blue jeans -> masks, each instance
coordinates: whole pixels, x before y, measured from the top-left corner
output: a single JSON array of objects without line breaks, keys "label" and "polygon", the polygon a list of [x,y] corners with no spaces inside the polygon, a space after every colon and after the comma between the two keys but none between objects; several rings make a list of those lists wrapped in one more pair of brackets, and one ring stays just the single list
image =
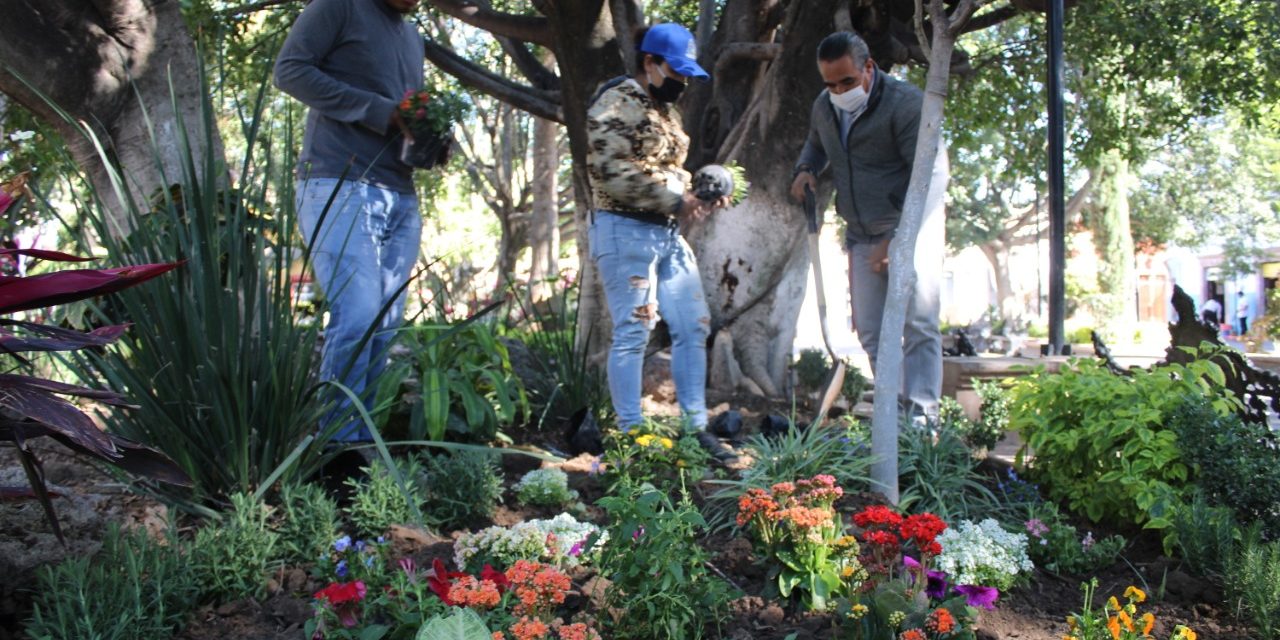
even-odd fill
[{"label": "blue jeans", "polygon": [[[296,203],[301,231],[311,250],[312,270],[329,303],[329,320],[325,330],[320,376],[322,380],[337,380],[352,390],[368,406],[376,386],[375,381],[385,367],[388,347],[403,319],[406,294],[395,295],[407,281],[419,254],[421,222],[416,194],[396,192],[360,182],[315,177],[298,182]],[[340,392],[334,392],[335,407],[326,420],[347,419],[334,438],[341,441],[370,441],[371,435],[359,417],[352,417],[350,400]],[[374,330],[367,342],[363,339],[372,326]],[[380,312],[390,302],[385,315]]]},{"label": "blue jeans", "polygon": [[613,322],[612,342],[607,365],[608,384],[619,427],[625,429],[641,423],[641,383],[644,355],[651,331],[661,316],[667,322],[673,342],[671,369],[680,406],[691,427],[702,430],[707,424],[705,393],[706,375],[706,342],[709,334],[710,318],[695,258],[689,246],[675,228],[635,220],[604,211],[596,211],[589,232],[590,251],[598,269]]}]

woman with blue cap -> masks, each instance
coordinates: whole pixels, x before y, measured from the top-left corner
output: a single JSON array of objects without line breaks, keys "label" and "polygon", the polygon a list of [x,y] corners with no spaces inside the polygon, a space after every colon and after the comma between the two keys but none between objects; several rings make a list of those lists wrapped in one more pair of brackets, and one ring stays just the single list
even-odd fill
[{"label": "woman with blue cap", "polygon": [[636,75],[611,80],[601,88],[588,110],[588,165],[595,205],[589,235],[590,253],[598,268],[613,321],[612,343],[607,364],[608,385],[620,428],[626,430],[641,423],[641,378],[645,351],[650,333],[660,317],[666,320],[673,341],[671,367],[678,400],[689,427],[697,431],[698,441],[717,459],[725,463],[735,457],[732,451],[706,430],[706,346],[711,320],[695,258],[679,231],[679,222],[701,219],[728,199],[708,204],[690,192],[690,175],[683,167],[690,142],[674,104],[691,77],[705,80],[710,77],[696,61],[697,51],[693,35],[683,26],[668,23],[655,25],[637,34]]}]

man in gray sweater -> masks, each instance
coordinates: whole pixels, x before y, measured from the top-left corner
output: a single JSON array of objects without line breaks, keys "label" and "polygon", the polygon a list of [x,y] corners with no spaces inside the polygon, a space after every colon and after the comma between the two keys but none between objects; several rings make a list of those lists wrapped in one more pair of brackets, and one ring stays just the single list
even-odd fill
[{"label": "man in gray sweater", "polygon": [[[837,32],[824,39],[818,47],[818,67],[826,88],[812,104],[809,135],[797,162],[791,192],[794,198],[802,201],[805,185],[816,191],[816,177],[825,173],[835,182],[837,213],[845,219],[853,318],[862,347],[869,355],[874,372],[888,280],[888,246],[898,226],[913,165],[923,96],[918,88],[879,72],[863,39],[850,32]],[[904,326],[903,407],[917,415],[935,416],[941,389],[941,339],[939,329],[939,293],[944,251],[945,217],[943,209],[948,172],[945,149],[940,149],[929,190],[923,224],[917,239],[914,260],[916,279]]]},{"label": "man in gray sweater", "polygon": [[[405,295],[401,292],[419,255],[421,220],[410,167],[398,158],[403,135],[408,135],[396,108],[406,93],[424,87],[424,42],[406,16],[414,11],[419,0],[315,0],[306,7],[291,30],[275,63],[275,85],[309,107],[297,174],[296,202],[300,228],[311,250],[314,273],[330,304],[320,372],[322,379],[339,381],[368,403],[385,364],[387,348],[403,318]],[[372,437],[362,423],[355,421],[345,394],[333,394],[336,407],[326,422],[343,419],[335,438],[344,441],[368,441]],[[372,338],[364,338],[372,326]]]}]

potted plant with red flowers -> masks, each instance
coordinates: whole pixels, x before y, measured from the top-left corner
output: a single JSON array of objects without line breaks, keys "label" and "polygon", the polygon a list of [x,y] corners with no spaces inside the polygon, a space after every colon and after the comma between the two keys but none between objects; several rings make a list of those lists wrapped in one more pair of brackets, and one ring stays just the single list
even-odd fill
[{"label": "potted plant with red flowers", "polygon": [[408,91],[398,106],[399,114],[410,134],[403,140],[400,157],[401,161],[413,167],[429,169],[447,162],[453,142],[452,126],[466,114],[469,105],[459,92],[424,89]]}]

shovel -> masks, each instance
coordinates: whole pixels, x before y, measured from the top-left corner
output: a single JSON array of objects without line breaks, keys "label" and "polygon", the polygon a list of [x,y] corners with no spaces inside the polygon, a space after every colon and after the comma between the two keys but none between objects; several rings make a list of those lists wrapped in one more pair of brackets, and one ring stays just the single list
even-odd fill
[{"label": "shovel", "polygon": [[827,351],[832,360],[834,367],[822,392],[818,411],[813,423],[820,425],[841,391],[846,370],[846,363],[835,354],[830,342],[827,318],[827,309],[819,245],[820,221],[816,205],[816,197],[812,189],[806,184],[804,198],[804,206],[808,227],[808,243],[809,255],[813,272],[822,337]]}]

